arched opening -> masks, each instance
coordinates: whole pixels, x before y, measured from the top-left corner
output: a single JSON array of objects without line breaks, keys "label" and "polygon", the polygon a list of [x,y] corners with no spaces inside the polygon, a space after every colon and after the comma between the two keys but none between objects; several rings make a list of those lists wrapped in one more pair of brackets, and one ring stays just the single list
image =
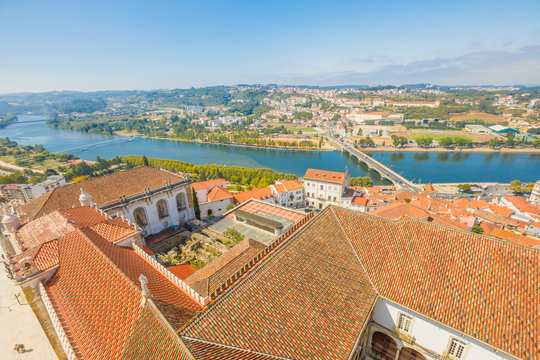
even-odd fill
[{"label": "arched opening", "polygon": [[176,203],[178,212],[185,210],[185,209],[187,206],[187,202],[185,192],[184,194],[183,192],[176,195]]},{"label": "arched opening", "polygon": [[148,223],[146,212],[144,208],[140,207],[137,207],[133,212],[133,217],[135,221],[136,224],[141,227],[144,227],[149,224]]},{"label": "arched opening", "polygon": [[395,341],[389,336],[381,332],[375,332],[372,337],[371,348],[371,353],[377,357],[382,360],[394,360],[397,353],[397,345]]},{"label": "arched opening", "polygon": [[163,199],[162,199],[158,201],[156,205],[157,210],[159,219],[162,219],[170,215],[169,214],[169,213],[166,201]]},{"label": "arched opening", "polygon": [[207,213],[207,217],[209,218],[213,216],[213,212],[212,209],[208,209]]},{"label": "arched opening", "polygon": [[417,351],[411,348],[402,348],[400,351],[399,360],[426,360],[426,358],[421,354]]}]

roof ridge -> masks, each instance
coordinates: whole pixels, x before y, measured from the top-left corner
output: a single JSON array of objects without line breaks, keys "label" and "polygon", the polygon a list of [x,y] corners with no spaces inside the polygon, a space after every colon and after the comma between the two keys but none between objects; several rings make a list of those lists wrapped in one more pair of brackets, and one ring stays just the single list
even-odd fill
[{"label": "roof ridge", "polygon": [[[261,355],[272,357],[276,359],[289,360],[293,360],[292,358],[288,358],[270,354],[256,351],[229,345],[222,344],[206,340],[195,338],[194,338],[187,336],[181,335],[180,337],[183,339],[188,339],[192,341],[196,341],[223,347],[227,348],[232,349],[248,352],[252,354],[256,354]],[[191,350],[190,348],[190,352],[192,352]]]},{"label": "roof ridge", "polygon": [[335,206],[330,206],[329,208],[331,209],[334,216],[339,225],[339,226],[346,238],[361,267],[368,280],[373,288],[377,294],[378,296],[380,293],[369,275],[358,255],[358,253],[350,240],[349,236],[348,235],[345,231],[339,219],[335,213],[333,207]]},{"label": "roof ridge", "polygon": [[234,290],[238,288],[250,277],[262,268],[267,261],[281,251],[286,248],[286,246],[290,244],[292,239],[312,226],[316,219],[326,213],[326,208],[308,220],[287,238],[277,245],[257,261],[247,272],[243,273],[239,279],[234,283],[232,287],[230,286],[221,293],[215,300],[211,300],[198,314],[181,328],[177,331],[180,333],[184,333],[193,326],[195,322],[206,316],[211,308],[215,307],[219,303],[231,295]]}]

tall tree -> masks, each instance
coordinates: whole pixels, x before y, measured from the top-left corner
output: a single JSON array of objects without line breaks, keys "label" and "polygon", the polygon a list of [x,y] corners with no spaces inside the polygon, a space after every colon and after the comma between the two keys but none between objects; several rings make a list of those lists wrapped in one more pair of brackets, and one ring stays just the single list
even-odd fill
[{"label": "tall tree", "polygon": [[194,209],[195,214],[196,218],[200,220],[200,208],[195,189],[192,188],[192,192]]}]

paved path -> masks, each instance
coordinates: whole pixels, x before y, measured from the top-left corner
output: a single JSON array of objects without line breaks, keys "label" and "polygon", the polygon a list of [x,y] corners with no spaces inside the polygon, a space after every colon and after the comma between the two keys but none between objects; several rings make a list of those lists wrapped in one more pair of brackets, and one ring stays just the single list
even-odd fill
[{"label": "paved path", "polygon": [[[12,280],[8,279],[2,263],[0,263],[0,359],[5,360],[16,360],[20,359],[25,360],[59,360],[34,313],[29,305],[20,305],[15,295],[20,292],[20,288],[14,284]],[[27,349],[32,350],[19,355],[13,348],[16,343],[23,343]],[[0,247],[0,253],[4,252]]]},{"label": "paved path", "polygon": [[358,160],[364,163],[379,173],[382,177],[387,179],[393,183],[398,189],[414,193],[419,192],[421,188],[404,177],[366,154],[356,149],[345,141],[341,140],[329,135],[326,136],[337,146],[348,151],[352,155],[358,158]]}]

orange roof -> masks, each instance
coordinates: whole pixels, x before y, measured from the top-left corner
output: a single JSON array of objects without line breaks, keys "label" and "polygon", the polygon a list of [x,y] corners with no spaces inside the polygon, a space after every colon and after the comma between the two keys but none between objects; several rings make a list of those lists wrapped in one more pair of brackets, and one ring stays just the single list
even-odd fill
[{"label": "orange roof", "polygon": [[296,190],[303,189],[303,186],[301,182],[297,180],[283,180],[285,181],[280,181],[286,189],[287,191],[291,191]]},{"label": "orange roof", "polygon": [[[112,244],[90,229],[86,228],[76,230],[58,240],[59,267],[55,274],[44,284],[50,299],[78,357],[82,359],[121,359],[126,348],[132,346],[134,333],[144,322],[144,312],[149,310],[149,303],[141,307],[141,286],[139,280],[141,274],[146,276],[151,296],[159,309],[175,329],[180,328],[202,308],[184,292],[137,254],[133,249]],[[140,350],[152,348],[155,340],[151,336],[147,336],[145,341],[137,346]],[[162,358],[163,352],[171,351],[162,346],[155,349],[154,358]]]},{"label": "orange roof", "polygon": [[287,191],[284,185],[280,184],[274,184],[273,186],[274,188],[280,195],[286,192],[287,192]]},{"label": "orange roof", "polygon": [[311,169],[310,167],[306,172],[303,179],[308,179],[327,182],[338,183],[340,184],[343,183],[348,174],[340,172],[336,172],[323,170]]},{"label": "orange roof", "polygon": [[431,182],[427,184],[424,188],[424,192],[429,193],[435,193],[436,191],[432,184],[431,183]]},{"label": "orange roof", "polygon": [[17,210],[23,222],[27,222],[45,214],[47,214],[59,209],[66,209],[80,206],[79,198],[81,187],[87,193],[91,195],[93,202],[100,207],[118,201],[121,195],[128,197],[144,193],[146,187],[152,190],[166,186],[169,182],[174,183],[184,181],[183,177],[161,170],[148,167],[139,167],[103,176],[92,178],[76,183],[55,188],[39,197],[22,206]]},{"label": "orange roof", "polygon": [[228,199],[233,198],[233,196],[229,191],[218,186],[216,186],[212,188],[212,190],[207,194],[208,202],[213,202]]},{"label": "orange roof", "polygon": [[354,196],[351,202],[351,203],[357,205],[364,205],[364,206],[368,204],[369,202],[369,200],[367,198],[359,196]]},{"label": "orange roof", "polygon": [[269,199],[274,197],[269,187],[265,187],[260,189],[256,188],[247,191],[235,193],[233,196],[235,204],[241,203],[251,199],[255,199],[262,200]]},{"label": "orange roof", "polygon": [[424,219],[428,218],[428,213],[422,209],[412,204],[405,202],[396,202],[387,206],[381,207],[369,213],[375,215],[391,219],[397,219],[403,216],[407,216],[415,218]]},{"label": "orange roof", "polygon": [[518,196],[505,196],[503,198],[511,203],[517,209],[521,212],[531,213],[536,214],[540,213],[540,209],[527,201],[523,198]]},{"label": "orange roof", "polygon": [[488,207],[492,212],[498,215],[506,217],[510,216],[514,211],[512,209],[494,204],[489,204]]},{"label": "orange roof", "polygon": [[45,242],[64,236],[78,228],[91,227],[109,241],[113,242],[135,232],[135,227],[120,218],[114,219],[110,219],[107,215],[92,207],[79,207],[74,208],[54,211],[54,212],[31,221],[27,223],[17,230],[16,237],[20,244],[23,250],[34,248]]},{"label": "orange roof", "polygon": [[[264,213],[273,215],[284,219],[289,220],[295,223],[303,219],[307,215],[278,206],[271,204],[266,203],[261,201],[252,200],[234,210],[242,210],[251,213],[263,212]],[[234,215],[232,211],[226,215],[229,219],[234,219]]]},{"label": "orange roof", "polygon": [[474,199],[470,201],[469,207],[475,209],[483,209],[488,207],[488,202],[484,200],[478,200]]},{"label": "orange roof", "polygon": [[192,183],[191,185],[194,190],[198,190],[206,188],[210,188],[219,185],[225,185],[226,183],[227,182],[223,179],[213,179],[215,180],[210,180]]},{"label": "orange roof", "polygon": [[465,210],[469,207],[469,201],[466,199],[457,199],[452,202],[453,204],[462,209]]},{"label": "orange roof", "polygon": [[526,246],[540,246],[540,239],[537,239],[530,237],[518,234],[508,230],[500,229],[494,229],[491,234],[496,237],[510,241],[514,243]]},{"label": "orange roof", "polygon": [[183,264],[179,265],[176,265],[166,268],[179,278],[183,280],[187,279],[190,276],[196,272],[196,271],[198,271],[188,264]]}]

